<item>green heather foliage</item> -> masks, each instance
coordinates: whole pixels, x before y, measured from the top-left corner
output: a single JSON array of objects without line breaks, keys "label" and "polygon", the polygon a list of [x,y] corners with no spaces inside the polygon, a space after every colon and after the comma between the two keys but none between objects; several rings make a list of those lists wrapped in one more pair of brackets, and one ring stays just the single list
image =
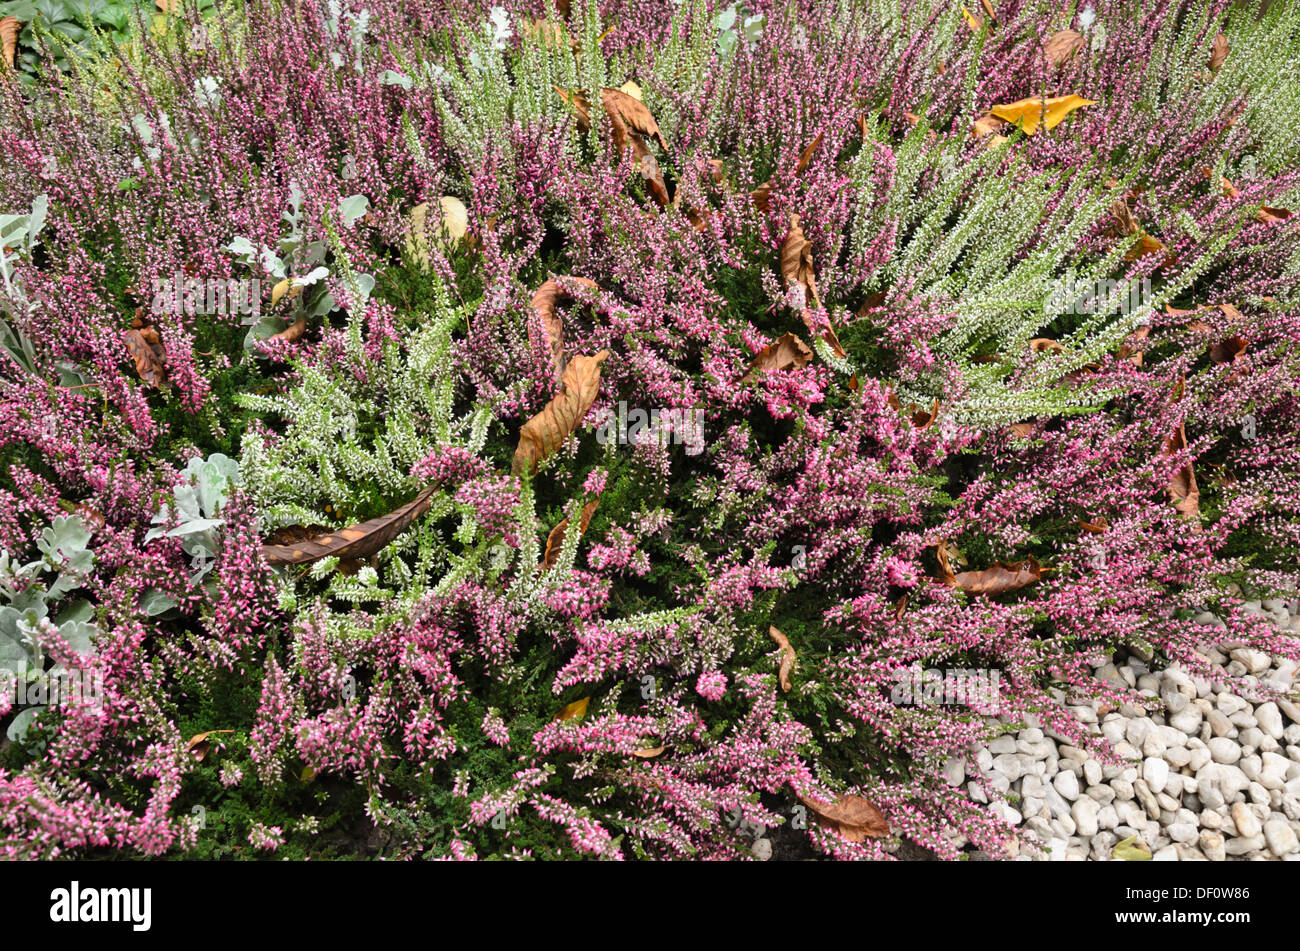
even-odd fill
[{"label": "green heather foliage", "polygon": [[[782,826],[807,855],[885,860],[905,838],[951,860],[974,848],[1005,856],[1013,832],[986,801],[1003,797],[970,766],[971,787],[948,785],[944,767],[1030,717],[1101,759],[1113,751],[1062,703],[1095,699],[1157,711],[1160,701],[1096,680],[1093,660],[1132,652],[1210,679],[1206,646],[1225,639],[1300,660],[1300,644],[1242,607],[1247,598],[1292,596],[1300,586],[1300,229],[1300,5],[1148,0],[1003,0],[994,26],[974,31],[949,0],[574,0],[564,16],[551,3],[463,0],[254,0],[123,19],[122,8],[0,3],[20,19],[19,78],[0,90],[0,670],[39,680],[64,669],[98,677],[103,691],[77,704],[0,698],[0,855],[8,857],[743,859],[756,828]],[[863,841],[810,819],[806,802],[853,794],[876,803],[892,831]],[[993,694],[950,705],[919,702],[895,689],[916,671],[977,670]],[[1050,128],[974,127],[998,105],[1073,94],[1090,101]],[[248,308],[171,296],[188,281],[252,289]],[[282,548],[369,533],[365,550],[287,559]],[[1001,562],[1026,565],[1021,583],[984,589],[965,580]],[[1067,27],[1083,40],[1068,62],[1051,63],[1044,44]],[[515,451],[539,432],[545,446],[534,472]],[[798,657],[784,680],[775,628]],[[1230,54],[1212,71],[1209,50],[1222,31]],[[1280,696],[1278,685],[1241,683],[1242,694]]]}]

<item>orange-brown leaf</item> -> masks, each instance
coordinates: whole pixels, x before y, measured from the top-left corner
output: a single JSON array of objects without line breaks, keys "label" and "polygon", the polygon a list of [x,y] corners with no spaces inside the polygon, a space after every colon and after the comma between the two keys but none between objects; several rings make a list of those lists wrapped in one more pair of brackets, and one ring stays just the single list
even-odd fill
[{"label": "orange-brown leaf", "polygon": [[1209,67],[1212,74],[1217,73],[1230,53],[1230,48],[1225,34],[1220,32],[1215,37],[1212,43]]},{"label": "orange-brown leaf", "polygon": [[162,360],[161,345],[151,344],[140,329],[131,329],[124,332],[123,337],[128,353],[134,361],[137,373],[146,384],[161,389],[166,382],[166,371]]},{"label": "orange-brown leaf", "polygon": [[[548,535],[542,564],[539,570],[544,571],[553,567],[558,559],[562,547],[564,543],[569,521],[567,516],[555,526]],[[598,505],[598,499],[593,499],[584,505],[580,513],[579,538],[584,534]]]},{"label": "orange-brown leaf", "polygon": [[227,729],[225,730],[213,730],[202,732],[191,737],[187,744],[187,749],[196,760],[201,762],[206,756],[209,751],[208,737],[214,734],[228,734],[234,731]]},{"label": "orange-brown leaf", "polygon": [[293,324],[282,331],[273,335],[270,339],[274,339],[283,340],[287,342],[295,342],[303,336],[307,326],[307,320],[305,314],[298,317]]},{"label": "orange-brown leaf", "polygon": [[516,475],[533,472],[541,462],[555,452],[578,426],[595,400],[599,390],[601,365],[609,355],[609,351],[602,350],[594,356],[578,355],[565,367],[560,390],[541,412],[534,416],[521,427],[519,441],[512,463],[512,472]]},{"label": "orange-brown leaf", "polygon": [[959,589],[971,594],[982,594],[995,595],[1018,589],[1039,580],[1042,575],[1042,568],[1033,557],[1026,560],[1010,563],[998,562],[989,568],[978,571],[959,572],[955,575],[954,582]]},{"label": "orange-brown leaf", "polygon": [[[603,105],[607,115],[616,129],[620,126],[625,130],[657,141],[662,148],[667,152],[668,146],[654,117],[647,107],[639,100],[617,89],[605,88],[602,92]],[[615,144],[621,149],[626,142],[620,143],[617,130],[615,134]]]},{"label": "orange-brown leaf", "polygon": [[660,755],[666,750],[666,746],[656,746],[658,747],[640,749],[633,751],[632,756],[643,759],[651,759]]},{"label": "orange-brown leaf", "polygon": [[1209,347],[1209,356],[1213,363],[1220,364],[1234,362],[1244,355],[1248,347],[1249,342],[1246,338],[1234,335],[1220,342],[1213,344]]},{"label": "orange-brown leaf", "polygon": [[1084,45],[1084,39],[1081,34],[1071,29],[1064,29],[1056,32],[1049,38],[1045,47],[1045,57],[1051,65],[1058,68],[1067,64],[1078,52]]},{"label": "orange-brown leaf", "polygon": [[1132,342],[1132,346],[1127,342],[1119,347],[1117,354],[1119,359],[1131,359],[1135,365],[1141,367],[1143,363],[1143,352],[1138,345],[1148,337],[1150,332],[1150,325],[1142,325],[1137,328],[1128,340]]},{"label": "orange-brown leaf", "polygon": [[[554,371],[554,378],[557,383],[562,380],[565,364],[563,353],[564,332],[562,322],[556,314],[557,303],[562,299],[572,299],[574,295],[554,279],[549,279],[541,285],[532,297],[531,306],[538,318],[544,345],[550,354]],[[571,276],[568,280],[589,290],[596,290],[598,286],[591,279]],[[530,332],[535,333],[536,329],[530,325]]]},{"label": "orange-brown leaf", "polygon": [[769,626],[769,635],[784,652],[779,671],[779,680],[782,691],[787,693],[791,688],[790,675],[797,665],[797,655],[787,637],[778,629],[774,626]]},{"label": "orange-brown leaf", "polygon": [[[1184,515],[1199,519],[1199,492],[1193,464],[1189,461],[1174,473],[1167,487],[1167,492],[1175,503],[1175,509]],[[1187,446],[1184,423],[1180,422],[1177,430],[1167,438],[1161,452],[1162,456],[1173,455],[1185,451]],[[1171,402],[1177,402],[1182,399],[1185,392],[1185,377],[1180,377],[1171,395]]]},{"label": "orange-brown leaf", "polygon": [[18,35],[21,29],[21,22],[15,16],[7,16],[0,19],[0,60],[9,68],[13,68],[16,63],[16,48]]},{"label": "orange-brown leaf", "polygon": [[633,142],[633,164],[641,173],[652,196],[662,209],[670,205],[670,197],[658,161],[650,151],[644,139],[635,135],[631,137]]},{"label": "orange-brown leaf", "polygon": [[1034,338],[1029,341],[1030,349],[1036,353],[1047,352],[1059,354],[1064,352],[1064,347],[1059,341],[1049,338]]},{"label": "orange-brown leaf", "polygon": [[291,565],[311,563],[327,557],[356,560],[366,558],[378,553],[402,533],[429,508],[435,489],[431,487],[423,490],[410,502],[389,514],[341,529],[294,540],[286,544],[264,544],[262,550],[271,565]]},{"label": "orange-brown leaf", "polygon": [[852,794],[843,794],[833,804],[800,795],[800,799],[817,817],[822,826],[834,830],[850,842],[861,843],[867,838],[883,837],[890,834],[889,824],[878,808],[866,798]]},{"label": "orange-brown leaf", "polygon": [[806,237],[801,226],[801,217],[797,214],[791,214],[788,230],[780,248],[780,264],[782,277],[787,289],[797,284],[805,289],[805,300],[819,307],[820,303],[818,296],[812,254],[812,244]]},{"label": "orange-brown leaf", "polygon": [[756,379],[758,375],[764,372],[804,368],[813,358],[813,351],[794,333],[787,333],[762,349],[755,356],[751,364],[749,372],[740,382],[746,383]]}]

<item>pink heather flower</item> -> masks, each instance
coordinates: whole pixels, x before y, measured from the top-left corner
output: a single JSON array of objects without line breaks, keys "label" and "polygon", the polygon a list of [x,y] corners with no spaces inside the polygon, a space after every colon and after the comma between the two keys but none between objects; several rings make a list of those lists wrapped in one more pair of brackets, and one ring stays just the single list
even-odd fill
[{"label": "pink heather flower", "polygon": [[482,722],[482,728],[485,735],[496,745],[504,747],[508,746],[510,741],[509,734],[505,723],[496,709],[491,707]]},{"label": "pink heather flower", "polygon": [[891,585],[910,588],[916,586],[919,580],[917,568],[913,562],[897,557],[888,558],[885,566],[886,578]]},{"label": "pink heather flower", "polygon": [[259,822],[252,826],[249,833],[248,840],[255,847],[262,850],[274,851],[284,842],[282,830],[279,826],[268,826]]},{"label": "pink heather flower", "polygon": [[232,763],[223,764],[220,771],[219,778],[223,786],[230,787],[238,785],[242,779],[243,773],[241,768]]},{"label": "pink heather flower", "polygon": [[699,676],[696,685],[696,692],[706,700],[714,701],[719,700],[725,695],[728,679],[721,671],[712,671]]},{"label": "pink heather flower", "polygon": [[598,495],[604,490],[608,476],[607,470],[601,469],[597,469],[589,473],[584,483],[583,488],[586,493],[594,495]]}]

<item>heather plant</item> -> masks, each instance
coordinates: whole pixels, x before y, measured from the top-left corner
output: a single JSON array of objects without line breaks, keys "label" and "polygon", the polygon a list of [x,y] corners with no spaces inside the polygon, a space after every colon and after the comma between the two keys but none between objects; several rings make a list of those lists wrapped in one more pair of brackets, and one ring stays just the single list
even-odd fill
[{"label": "heather plant", "polygon": [[[1205,646],[1224,639],[1300,660],[1297,643],[1240,606],[1300,588],[1300,476],[1295,87],[1300,11],[1274,3],[1263,16],[1216,0],[1075,4],[1006,0],[992,22],[945,2],[580,0],[538,3],[262,0],[227,9],[200,44],[197,6],[120,46],[91,47],[57,80],[1,85],[0,540],[6,555],[4,658],[32,663],[39,644],[104,673],[103,702],[24,714],[29,739],[0,752],[0,818],[6,855],[742,858],[757,827],[787,826],[830,857],[884,859],[899,835],[953,859],[969,844],[1003,855],[1012,832],[996,812],[944,779],[953,758],[992,803],[1001,798],[971,750],[1029,715],[1106,763],[1115,752],[1069,711],[1088,697],[1146,709],[1159,701],[1093,678],[1091,660],[1127,653],[1221,682]],[[250,311],[149,307],[152,287],[255,278],[261,290]],[[977,703],[916,704],[895,688],[932,668],[981,672]],[[869,798],[890,833],[867,835],[816,810]]]}]

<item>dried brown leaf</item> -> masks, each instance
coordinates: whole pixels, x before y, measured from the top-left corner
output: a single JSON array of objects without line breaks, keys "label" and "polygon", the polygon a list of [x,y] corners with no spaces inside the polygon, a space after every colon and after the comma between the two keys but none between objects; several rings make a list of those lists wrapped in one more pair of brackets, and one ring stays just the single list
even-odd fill
[{"label": "dried brown leaf", "polygon": [[146,385],[161,389],[166,382],[166,371],[163,361],[164,351],[159,343],[151,343],[142,329],[129,329],[122,334],[127,351],[134,361],[137,373]]},{"label": "dried brown leaf", "polygon": [[878,808],[866,798],[852,794],[843,794],[833,804],[800,795],[800,799],[817,817],[822,826],[837,832],[850,842],[861,843],[866,839],[883,837],[890,834],[889,824]]},{"label": "dried brown leaf", "polygon": [[14,68],[16,64],[16,52],[17,40],[22,24],[15,16],[7,16],[0,19],[0,60],[9,68]]},{"label": "dried brown leaf", "polygon": [[1059,68],[1067,64],[1078,52],[1085,45],[1083,36],[1071,28],[1055,32],[1048,40],[1045,47],[1045,57],[1052,66]]},{"label": "dried brown leaf", "polygon": [[[565,540],[569,520],[566,516],[555,526],[548,535],[542,563],[539,567],[539,572],[548,570],[555,565]],[[580,514],[579,537],[585,534],[598,503],[598,499],[593,499],[584,505]]]},{"label": "dried brown leaf", "polygon": [[1230,48],[1225,34],[1220,32],[1215,37],[1212,43],[1209,67],[1212,74],[1217,74],[1230,53]]},{"label": "dried brown leaf", "polygon": [[797,284],[804,287],[806,301],[811,301],[815,306],[820,307],[812,255],[812,244],[806,237],[801,226],[801,217],[797,214],[791,214],[789,222],[789,228],[780,248],[780,264],[782,277],[787,289]]},{"label": "dried brown leaf", "polygon": [[609,351],[603,350],[594,356],[578,355],[565,367],[560,390],[542,411],[533,417],[521,427],[519,441],[512,464],[512,472],[517,475],[535,471],[540,462],[555,452],[578,426],[597,396],[600,379],[600,366],[609,355]]},{"label": "dried brown leaf", "polygon": [[228,734],[234,731],[226,728],[225,730],[213,730],[202,732],[191,737],[187,744],[187,749],[196,760],[200,762],[204,759],[209,751],[208,737],[214,734]]},{"label": "dried brown leaf", "polygon": [[307,325],[306,315],[305,314],[298,317],[293,324],[278,333],[272,335],[269,339],[282,340],[288,342],[294,342],[301,338],[305,332]]},{"label": "dried brown leaf", "polygon": [[554,721],[560,721],[572,719],[580,719],[584,717],[589,705],[590,697],[586,697],[568,704],[559,711],[554,717]]},{"label": "dried brown leaf", "polygon": [[[1176,510],[1187,517],[1199,518],[1199,492],[1193,464],[1189,461],[1174,473],[1167,487],[1167,492],[1174,501]],[[1184,423],[1180,422],[1177,430],[1167,438],[1161,452],[1162,456],[1173,455],[1185,451],[1187,446]],[[1173,403],[1181,400],[1185,391],[1185,378],[1181,377],[1171,396]]]},{"label": "dried brown leaf", "polygon": [[262,551],[271,565],[291,565],[311,563],[333,555],[343,560],[360,560],[378,553],[402,533],[429,508],[435,488],[431,487],[423,490],[410,502],[389,514],[338,530],[332,530],[284,544],[264,544]]},{"label": "dried brown leaf", "polygon": [[787,637],[778,629],[774,626],[769,626],[769,635],[784,652],[779,671],[779,680],[782,691],[787,693],[791,688],[790,675],[797,665],[797,655]]},{"label": "dried brown leaf", "polygon": [[807,365],[813,358],[813,351],[795,334],[787,333],[762,349],[755,355],[747,375],[741,381],[742,385],[755,379],[763,372],[797,369]]},{"label": "dried brown leaf", "polygon": [[[551,356],[554,370],[554,379],[558,383],[562,380],[565,364],[563,353],[564,334],[563,325],[556,313],[558,301],[573,299],[575,294],[554,278],[543,283],[533,295],[531,306],[539,319],[542,341]],[[594,281],[581,277],[569,277],[565,280],[589,290],[599,289]],[[537,331],[530,325],[530,334]]]}]

